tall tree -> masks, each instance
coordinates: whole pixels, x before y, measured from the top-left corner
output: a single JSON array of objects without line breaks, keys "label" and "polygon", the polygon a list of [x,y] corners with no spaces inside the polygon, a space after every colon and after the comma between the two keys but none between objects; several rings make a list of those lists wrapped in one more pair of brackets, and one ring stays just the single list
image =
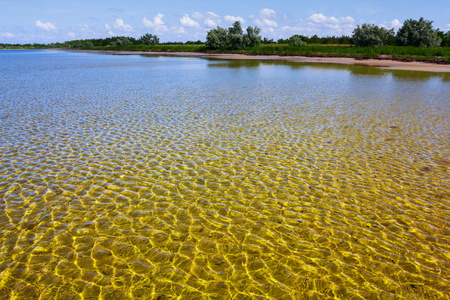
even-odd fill
[{"label": "tall tree", "polygon": [[236,21],[228,30],[228,42],[230,45],[232,49],[240,49],[245,48],[243,31],[241,25],[239,21]]},{"label": "tall tree", "polygon": [[249,26],[247,29],[247,33],[244,36],[244,45],[247,47],[251,47],[260,45],[262,40],[260,34],[261,29],[256,26],[254,27]]},{"label": "tall tree", "polygon": [[438,35],[437,30],[433,30],[432,21],[425,20],[422,16],[419,20],[415,20],[411,19],[406,20],[403,25],[398,32],[396,41],[398,45],[412,46],[423,47],[437,47],[441,45],[441,39]]}]

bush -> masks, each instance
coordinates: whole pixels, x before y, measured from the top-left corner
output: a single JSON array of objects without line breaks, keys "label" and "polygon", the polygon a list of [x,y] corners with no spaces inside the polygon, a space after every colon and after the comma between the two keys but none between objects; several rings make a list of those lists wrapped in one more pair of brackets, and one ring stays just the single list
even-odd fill
[{"label": "bush", "polygon": [[441,39],[438,35],[438,31],[433,29],[432,25],[432,21],[424,20],[423,17],[418,20],[409,19],[405,21],[403,25],[398,32],[396,41],[398,45],[406,46],[427,47],[437,47],[441,45]]},{"label": "bush", "polygon": [[158,45],[159,43],[159,39],[156,35],[152,35],[152,34],[147,33],[143,35],[138,39],[138,43],[141,45]]},{"label": "bush", "polygon": [[227,43],[228,38],[227,35],[228,35],[227,30],[219,26],[215,29],[210,30],[207,34],[206,41],[206,46],[211,49],[218,49],[225,46]]},{"label": "bush", "polygon": [[387,30],[386,28],[376,26],[372,24],[362,24],[361,27],[359,25],[354,29],[352,39],[355,46],[363,47],[366,46],[376,47],[380,47],[384,46],[388,44],[390,39],[394,36],[394,29]]},{"label": "bush", "polygon": [[85,47],[85,45],[81,43],[74,43],[69,47],[72,48],[76,49]]},{"label": "bush", "polygon": [[301,37],[297,35],[292,36],[289,40],[290,40],[289,43],[290,46],[299,47],[305,45],[306,43],[307,42],[303,41]]},{"label": "bush", "polygon": [[113,42],[111,42],[111,45],[114,46],[128,46],[132,44],[132,42],[126,37],[122,37],[124,38],[117,38],[117,40]]}]

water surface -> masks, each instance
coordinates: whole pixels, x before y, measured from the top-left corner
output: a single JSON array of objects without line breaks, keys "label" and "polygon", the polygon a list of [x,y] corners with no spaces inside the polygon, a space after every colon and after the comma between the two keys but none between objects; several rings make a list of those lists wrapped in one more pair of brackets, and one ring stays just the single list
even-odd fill
[{"label": "water surface", "polygon": [[303,299],[444,299],[450,296],[450,208],[449,203],[450,79],[448,74],[383,70],[357,66],[246,60],[210,60],[194,57],[111,55],[58,51],[0,51],[0,299]]}]

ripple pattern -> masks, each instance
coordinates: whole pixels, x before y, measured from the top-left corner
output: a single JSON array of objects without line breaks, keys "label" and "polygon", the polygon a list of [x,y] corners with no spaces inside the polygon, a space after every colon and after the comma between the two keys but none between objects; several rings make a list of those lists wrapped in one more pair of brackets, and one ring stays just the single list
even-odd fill
[{"label": "ripple pattern", "polygon": [[[31,52],[3,68],[0,98],[2,108],[0,138],[0,299],[379,299],[444,299],[450,297],[450,212],[449,155],[450,127],[449,82],[432,77],[405,79],[401,73],[364,74],[362,67],[319,67],[266,63],[250,65],[177,57],[112,56],[63,52]],[[20,75],[9,72],[12,67],[20,69]]]}]

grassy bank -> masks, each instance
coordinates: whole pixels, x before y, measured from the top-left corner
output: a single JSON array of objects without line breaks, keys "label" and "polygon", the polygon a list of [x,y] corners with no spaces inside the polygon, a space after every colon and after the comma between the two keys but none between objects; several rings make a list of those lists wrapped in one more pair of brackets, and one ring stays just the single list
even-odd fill
[{"label": "grassy bank", "polygon": [[209,52],[206,46],[201,44],[202,45],[194,45],[178,44],[166,45],[162,44],[160,45],[154,45],[150,46],[142,45],[118,46],[91,47],[80,48],[82,49],[93,50],[117,51],[144,51],[165,52],[200,52],[205,53]]},{"label": "grassy bank", "polygon": [[419,61],[423,61],[450,64],[450,47],[430,48],[423,48],[403,46],[363,47],[356,47],[348,45],[308,45],[297,47],[281,44],[267,44],[248,48],[241,50],[232,50],[225,48],[217,50],[209,50],[203,45],[163,45],[147,46],[135,45],[119,47],[110,46],[102,47],[83,48],[83,49],[98,50],[129,51],[179,52],[221,53],[233,53],[257,55],[305,56],[314,57],[345,57],[361,59],[378,58],[382,58],[398,60]]}]

